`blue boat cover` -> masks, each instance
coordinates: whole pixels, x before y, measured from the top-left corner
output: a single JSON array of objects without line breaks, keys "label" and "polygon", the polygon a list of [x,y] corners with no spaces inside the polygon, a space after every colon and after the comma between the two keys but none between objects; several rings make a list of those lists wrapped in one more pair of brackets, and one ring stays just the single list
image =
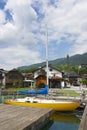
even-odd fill
[{"label": "blue boat cover", "polygon": [[32,94],[40,94],[45,95],[43,94],[48,94],[48,85],[46,85],[45,88],[43,88],[39,90],[35,91],[36,90],[19,90],[18,93],[21,94],[27,94],[25,95]]}]

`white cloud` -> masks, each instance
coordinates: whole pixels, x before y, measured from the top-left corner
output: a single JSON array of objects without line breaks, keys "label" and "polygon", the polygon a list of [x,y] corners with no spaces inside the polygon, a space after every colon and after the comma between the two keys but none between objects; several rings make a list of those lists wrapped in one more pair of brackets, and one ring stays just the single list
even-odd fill
[{"label": "white cloud", "polygon": [[4,25],[5,19],[5,14],[1,9],[0,12],[0,27],[3,23]]},{"label": "white cloud", "polygon": [[15,0],[9,0],[5,8],[5,11],[7,9],[8,10],[9,9],[12,15],[15,26],[17,26],[19,28],[20,26],[21,30],[23,28],[27,28],[25,29],[29,28],[29,31],[31,29],[33,20],[36,20],[37,16],[35,11],[34,10],[31,6],[31,0],[25,0],[27,1],[24,0],[20,1],[22,0],[17,0],[15,3]]},{"label": "white cloud", "polygon": [[39,57],[39,53],[31,50],[29,50],[25,47],[19,45],[17,46],[16,46],[4,49],[0,49],[0,58],[1,60],[3,56],[3,61],[2,59],[3,63],[2,66],[0,66],[1,67],[6,66],[8,66],[8,69],[11,69],[16,67],[23,66],[36,63],[38,62],[42,62],[41,61]]},{"label": "white cloud", "polygon": [[[77,0],[71,0],[73,1],[67,0],[62,0],[58,2],[56,7],[52,6],[49,6],[47,10],[46,15],[47,15],[46,18],[48,22],[49,34],[50,34],[49,38],[52,40],[56,40],[55,39],[58,41],[58,45],[60,42],[62,37],[64,37],[68,40],[66,41],[70,41],[71,44],[73,43],[71,41],[74,40],[72,47],[72,54],[73,54],[77,53],[78,47],[78,44],[79,46],[80,44],[79,49],[83,51],[78,51],[79,53],[82,52],[86,52],[87,50],[86,48],[85,50],[85,46],[87,49],[87,45],[84,43],[84,39],[86,43],[87,39],[86,37],[81,40],[81,36],[82,38],[83,36],[87,30],[87,2],[86,0],[80,1],[82,0],[75,1]],[[67,37],[69,36],[67,34],[71,35],[71,37]],[[77,45],[75,45],[76,43]],[[75,37],[72,37],[73,36]],[[71,48],[70,49],[71,51]]]},{"label": "white cloud", "polygon": [[[76,42],[73,46],[73,48],[70,49],[70,52],[73,54],[81,54],[85,52],[87,52],[87,32],[85,32],[79,36],[76,40]],[[74,51],[73,49],[74,48]]]},{"label": "white cloud", "polygon": [[[40,52],[34,52],[33,50],[29,50],[29,48],[28,46],[36,43],[37,39],[35,38],[35,34],[31,31],[34,31],[34,26],[36,25],[37,15],[33,8],[31,6],[31,2],[30,0],[24,1],[26,0],[17,0],[15,3],[15,0],[8,0],[6,5],[4,9],[5,10],[0,11],[0,15],[2,19],[1,18],[0,25],[0,55],[1,53],[0,57],[4,60],[2,60],[3,69],[4,67],[7,68],[18,67],[19,66],[32,64],[38,62],[40,62],[39,53]],[[11,14],[12,19],[11,19],[7,16],[8,17],[8,21],[6,18],[5,13],[5,12],[9,10],[10,16]],[[5,23],[5,24],[2,23],[6,22]],[[7,64],[7,67],[6,66]]]},{"label": "white cloud", "polygon": [[[9,68],[32,64],[41,61],[39,57],[43,57],[43,51],[41,54],[39,50],[40,49],[38,44],[41,44],[46,43],[46,38],[45,31],[46,33],[45,23],[47,23],[48,27],[48,34],[49,44],[52,44],[52,41],[56,41],[53,43],[53,47],[55,43],[55,49],[49,49],[50,50],[54,50],[52,57],[53,59],[53,56],[55,60],[55,50],[57,51],[57,49],[58,45],[62,43],[62,38],[63,38],[67,41],[66,45],[69,50],[67,51],[70,52],[70,55],[74,54],[87,52],[87,23],[87,0],[54,0],[53,2],[50,0],[39,0],[41,1],[35,0],[16,0],[18,1],[12,0],[6,0],[6,4],[4,9],[0,11],[0,53],[1,63],[3,68]],[[65,58],[65,53],[62,48],[61,52],[64,56]],[[56,57],[60,55],[56,53]],[[43,49],[40,50],[44,51]],[[63,43],[64,45],[64,40]]]}]

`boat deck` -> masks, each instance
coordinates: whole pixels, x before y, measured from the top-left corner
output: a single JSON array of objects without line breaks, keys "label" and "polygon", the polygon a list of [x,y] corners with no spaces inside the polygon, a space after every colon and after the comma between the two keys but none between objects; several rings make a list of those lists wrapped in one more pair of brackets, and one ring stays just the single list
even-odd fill
[{"label": "boat deck", "polygon": [[46,122],[48,119],[51,113],[52,115],[53,111],[52,109],[33,108],[31,107],[23,107],[10,105],[2,104],[0,106],[0,130],[8,130],[6,129],[11,130],[32,130],[30,129],[34,130],[37,129],[37,130],[41,128]]}]

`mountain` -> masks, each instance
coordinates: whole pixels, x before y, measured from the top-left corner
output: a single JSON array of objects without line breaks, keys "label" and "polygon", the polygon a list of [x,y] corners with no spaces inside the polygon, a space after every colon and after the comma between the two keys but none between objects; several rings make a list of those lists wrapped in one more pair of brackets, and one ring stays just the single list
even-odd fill
[{"label": "mountain", "polygon": [[[77,54],[70,57],[69,58],[69,64],[73,66],[74,65],[76,65],[87,64],[87,53],[83,53],[85,54]],[[57,66],[67,64],[67,57],[58,59],[50,61],[49,60],[49,64],[51,64],[53,66]],[[23,66],[17,68],[19,69],[27,69],[41,67],[43,66],[47,63],[43,62],[41,63],[39,63],[28,66]]]}]

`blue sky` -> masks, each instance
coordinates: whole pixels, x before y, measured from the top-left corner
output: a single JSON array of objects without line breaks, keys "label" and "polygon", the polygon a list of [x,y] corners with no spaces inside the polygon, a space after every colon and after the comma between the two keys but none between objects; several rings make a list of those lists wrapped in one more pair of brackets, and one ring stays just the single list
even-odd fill
[{"label": "blue sky", "polygon": [[48,32],[48,54],[49,60],[53,60],[59,58],[66,57],[68,53],[71,56],[77,54],[82,54],[86,52],[87,52],[87,0],[16,0],[18,1],[12,0],[0,0],[0,68],[2,68],[8,70],[21,66],[25,66],[45,61],[46,39],[46,26],[47,24]]}]

